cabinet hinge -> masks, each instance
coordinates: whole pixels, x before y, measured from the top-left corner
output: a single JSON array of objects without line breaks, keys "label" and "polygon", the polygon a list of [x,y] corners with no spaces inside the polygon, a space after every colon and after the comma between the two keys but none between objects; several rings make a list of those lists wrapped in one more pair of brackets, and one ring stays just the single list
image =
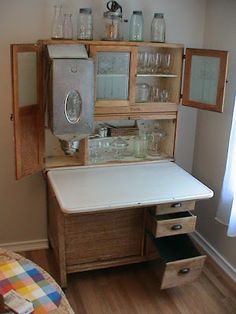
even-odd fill
[{"label": "cabinet hinge", "polygon": [[13,114],[10,115],[10,120],[13,121]]},{"label": "cabinet hinge", "polygon": [[180,94],[180,100],[184,99],[183,98],[183,94]]},{"label": "cabinet hinge", "polygon": [[182,59],[185,60],[186,58],[186,54],[183,54]]}]

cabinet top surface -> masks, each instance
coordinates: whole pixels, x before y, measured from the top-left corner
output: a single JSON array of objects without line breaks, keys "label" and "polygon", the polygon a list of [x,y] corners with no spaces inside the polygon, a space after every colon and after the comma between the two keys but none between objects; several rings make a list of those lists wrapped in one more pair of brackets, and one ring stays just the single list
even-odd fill
[{"label": "cabinet top surface", "polygon": [[189,200],[195,200],[211,198],[214,194],[211,190],[173,162],[165,162],[161,163],[148,163],[138,164],[86,167],[48,170],[47,176],[61,208],[64,213],[75,213],[115,209],[120,208],[136,207]]}]

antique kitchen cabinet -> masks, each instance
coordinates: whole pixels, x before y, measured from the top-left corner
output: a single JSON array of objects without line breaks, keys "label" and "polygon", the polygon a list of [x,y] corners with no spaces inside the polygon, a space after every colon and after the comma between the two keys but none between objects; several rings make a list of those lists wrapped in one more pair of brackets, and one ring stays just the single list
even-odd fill
[{"label": "antique kitchen cabinet", "polygon": [[[61,286],[66,286],[66,275],[73,272],[110,267],[154,259],[158,259],[163,267],[158,263],[161,287],[166,288],[193,280],[200,274],[205,257],[200,255],[186,234],[195,230],[196,217],[190,212],[194,209],[195,201],[212,197],[213,192],[174,163],[175,147],[178,125],[178,112],[181,99],[185,105],[209,110],[222,111],[227,63],[227,52],[209,50],[189,49],[184,56],[183,45],[171,44],[92,41],[61,41],[43,40],[34,45],[12,45],[13,117],[15,134],[16,174],[17,179],[27,176],[44,169],[47,174],[48,196],[48,231],[49,241],[57,260]],[[158,156],[146,156],[142,158],[131,156],[122,158],[116,156],[109,159],[103,158],[98,162],[91,158],[91,152],[97,140],[96,135],[81,140],[78,152],[71,156],[65,156],[61,150],[57,139],[50,130],[47,123],[48,90],[50,81],[46,70],[48,66],[47,51],[48,45],[84,45],[90,58],[94,60],[94,115],[95,122],[112,128],[111,137],[104,140],[128,137],[131,148],[134,138],[137,134],[137,126],[140,121],[156,121],[166,135],[161,144]],[[121,121],[134,121],[133,127],[118,127]],[[181,91],[183,62],[185,61],[183,96]],[[119,124],[113,128],[114,121]]]}]

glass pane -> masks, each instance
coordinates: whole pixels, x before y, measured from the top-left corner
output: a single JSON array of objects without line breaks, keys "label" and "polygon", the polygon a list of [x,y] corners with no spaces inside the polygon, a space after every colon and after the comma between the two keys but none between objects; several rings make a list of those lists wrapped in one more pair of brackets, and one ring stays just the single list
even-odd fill
[{"label": "glass pane", "polygon": [[82,106],[82,100],[79,92],[75,90],[71,90],[67,95],[65,102],[65,114],[67,119],[69,123],[73,124],[77,123],[80,119],[80,117]]},{"label": "glass pane", "polygon": [[123,100],[128,100],[129,73],[130,57],[130,53],[124,52],[99,52],[97,55],[97,76],[96,80],[97,86],[96,85],[97,95],[97,99]]},{"label": "glass pane", "polygon": [[216,103],[217,93],[217,89],[219,77],[220,63],[220,58],[214,57],[210,57],[196,56],[196,55],[192,57],[191,67],[190,82],[190,87],[189,98],[191,101],[195,101],[213,105],[217,104]]},{"label": "glass pane", "polygon": [[17,56],[18,58],[18,81],[19,87],[18,85],[19,91],[19,106],[21,107],[29,105],[32,105],[37,103],[37,57],[36,52],[19,52]]}]

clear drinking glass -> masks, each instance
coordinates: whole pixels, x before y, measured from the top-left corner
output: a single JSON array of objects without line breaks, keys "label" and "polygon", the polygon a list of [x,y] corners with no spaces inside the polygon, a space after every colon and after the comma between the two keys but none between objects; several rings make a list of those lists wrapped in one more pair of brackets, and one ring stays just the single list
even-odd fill
[{"label": "clear drinking glass", "polygon": [[162,69],[164,73],[168,74],[172,71],[171,70],[172,57],[170,53],[165,53],[163,54],[162,55]]},{"label": "clear drinking glass", "polygon": [[52,26],[52,36],[51,34],[52,39],[63,39],[63,20],[62,11],[62,7],[61,5],[58,5],[54,6],[54,14]]}]

